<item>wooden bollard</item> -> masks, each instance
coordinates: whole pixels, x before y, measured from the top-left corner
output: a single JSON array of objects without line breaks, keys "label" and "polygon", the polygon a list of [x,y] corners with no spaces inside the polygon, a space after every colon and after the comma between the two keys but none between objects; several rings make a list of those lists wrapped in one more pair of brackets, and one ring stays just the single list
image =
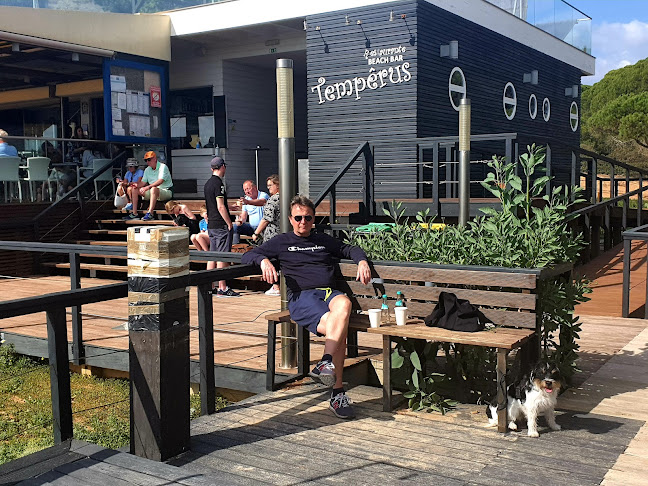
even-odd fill
[{"label": "wooden bollard", "polygon": [[128,229],[129,350],[131,394],[130,435],[130,452],[136,455],[158,461],[164,461],[189,449],[190,439],[190,412],[189,391],[190,387],[189,354],[189,293],[188,286],[189,264],[188,229],[164,226],[132,227]]}]

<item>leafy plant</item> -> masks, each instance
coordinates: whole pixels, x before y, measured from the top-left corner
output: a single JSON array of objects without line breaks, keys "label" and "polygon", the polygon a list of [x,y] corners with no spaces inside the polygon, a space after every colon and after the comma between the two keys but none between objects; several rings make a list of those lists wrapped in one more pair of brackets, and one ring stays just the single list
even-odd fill
[{"label": "leafy plant", "polygon": [[[557,187],[547,191],[550,179],[545,172],[545,148],[531,145],[519,159],[519,177],[515,165],[495,155],[487,165],[492,169],[481,184],[501,202],[501,210],[482,208],[484,214],[463,227],[447,225],[443,230],[433,229],[428,211],[418,213],[413,224],[404,216],[405,210],[400,202],[393,202],[385,212],[395,223],[390,232],[376,231],[368,234],[347,233],[347,241],[363,248],[370,258],[380,260],[424,262],[444,264],[491,266],[515,268],[540,268],[576,261],[584,245],[582,236],[571,231],[567,224],[574,217],[569,211],[570,205],[581,201],[579,188]],[[494,363],[494,352],[488,349],[449,344],[440,347],[446,357],[444,373],[446,380],[420,375],[426,368],[423,364],[418,368],[415,360],[427,355],[408,340],[398,343],[398,357],[394,354],[395,382],[402,384],[413,408],[443,408],[439,401],[440,389],[449,383],[453,391],[464,399],[479,400],[492,389],[493,379],[490,363]],[[586,294],[590,291],[587,280],[562,276],[542,281],[539,290],[539,306],[537,311],[541,317],[541,337],[543,354],[556,361],[569,379],[577,370],[576,364],[580,323],[574,313],[575,304],[588,300]]]}]

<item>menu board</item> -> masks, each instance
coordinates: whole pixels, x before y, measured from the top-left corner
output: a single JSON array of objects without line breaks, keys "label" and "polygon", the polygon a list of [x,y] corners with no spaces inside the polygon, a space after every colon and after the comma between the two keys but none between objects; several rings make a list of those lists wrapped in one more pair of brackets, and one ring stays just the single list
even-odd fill
[{"label": "menu board", "polygon": [[157,142],[166,143],[166,128],[167,124],[164,80],[165,72],[163,67],[127,61],[106,61],[104,65],[104,97],[106,132],[107,139],[114,141],[143,142]]}]

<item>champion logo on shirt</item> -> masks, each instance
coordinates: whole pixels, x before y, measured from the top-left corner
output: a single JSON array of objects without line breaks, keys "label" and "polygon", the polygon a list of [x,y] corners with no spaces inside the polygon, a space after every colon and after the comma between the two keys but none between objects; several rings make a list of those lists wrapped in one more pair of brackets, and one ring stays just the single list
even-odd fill
[{"label": "champion logo on shirt", "polygon": [[325,249],[325,247],[320,245],[315,245],[317,246],[309,247],[303,247],[291,246],[286,249],[289,251],[314,251],[321,250]]}]

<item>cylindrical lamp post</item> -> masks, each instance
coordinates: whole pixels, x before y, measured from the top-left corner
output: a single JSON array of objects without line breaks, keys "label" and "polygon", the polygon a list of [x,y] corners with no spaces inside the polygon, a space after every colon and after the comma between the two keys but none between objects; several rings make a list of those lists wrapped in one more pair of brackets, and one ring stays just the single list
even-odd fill
[{"label": "cylindrical lamp post", "polygon": [[471,130],[470,126],[471,118],[471,104],[469,98],[464,98],[460,100],[459,113],[459,209],[459,226],[465,226],[469,220],[470,202],[470,140]]},{"label": "cylindrical lamp post", "polygon": [[[278,151],[280,190],[280,228],[282,233],[291,231],[290,217],[290,201],[296,193],[295,172],[294,108],[293,79],[293,59],[277,59],[276,64],[278,141]],[[281,368],[287,368],[296,367],[296,330],[294,324],[286,322],[281,324],[282,328],[281,349]],[[281,280],[281,309],[287,309],[287,293],[283,274]]]}]

